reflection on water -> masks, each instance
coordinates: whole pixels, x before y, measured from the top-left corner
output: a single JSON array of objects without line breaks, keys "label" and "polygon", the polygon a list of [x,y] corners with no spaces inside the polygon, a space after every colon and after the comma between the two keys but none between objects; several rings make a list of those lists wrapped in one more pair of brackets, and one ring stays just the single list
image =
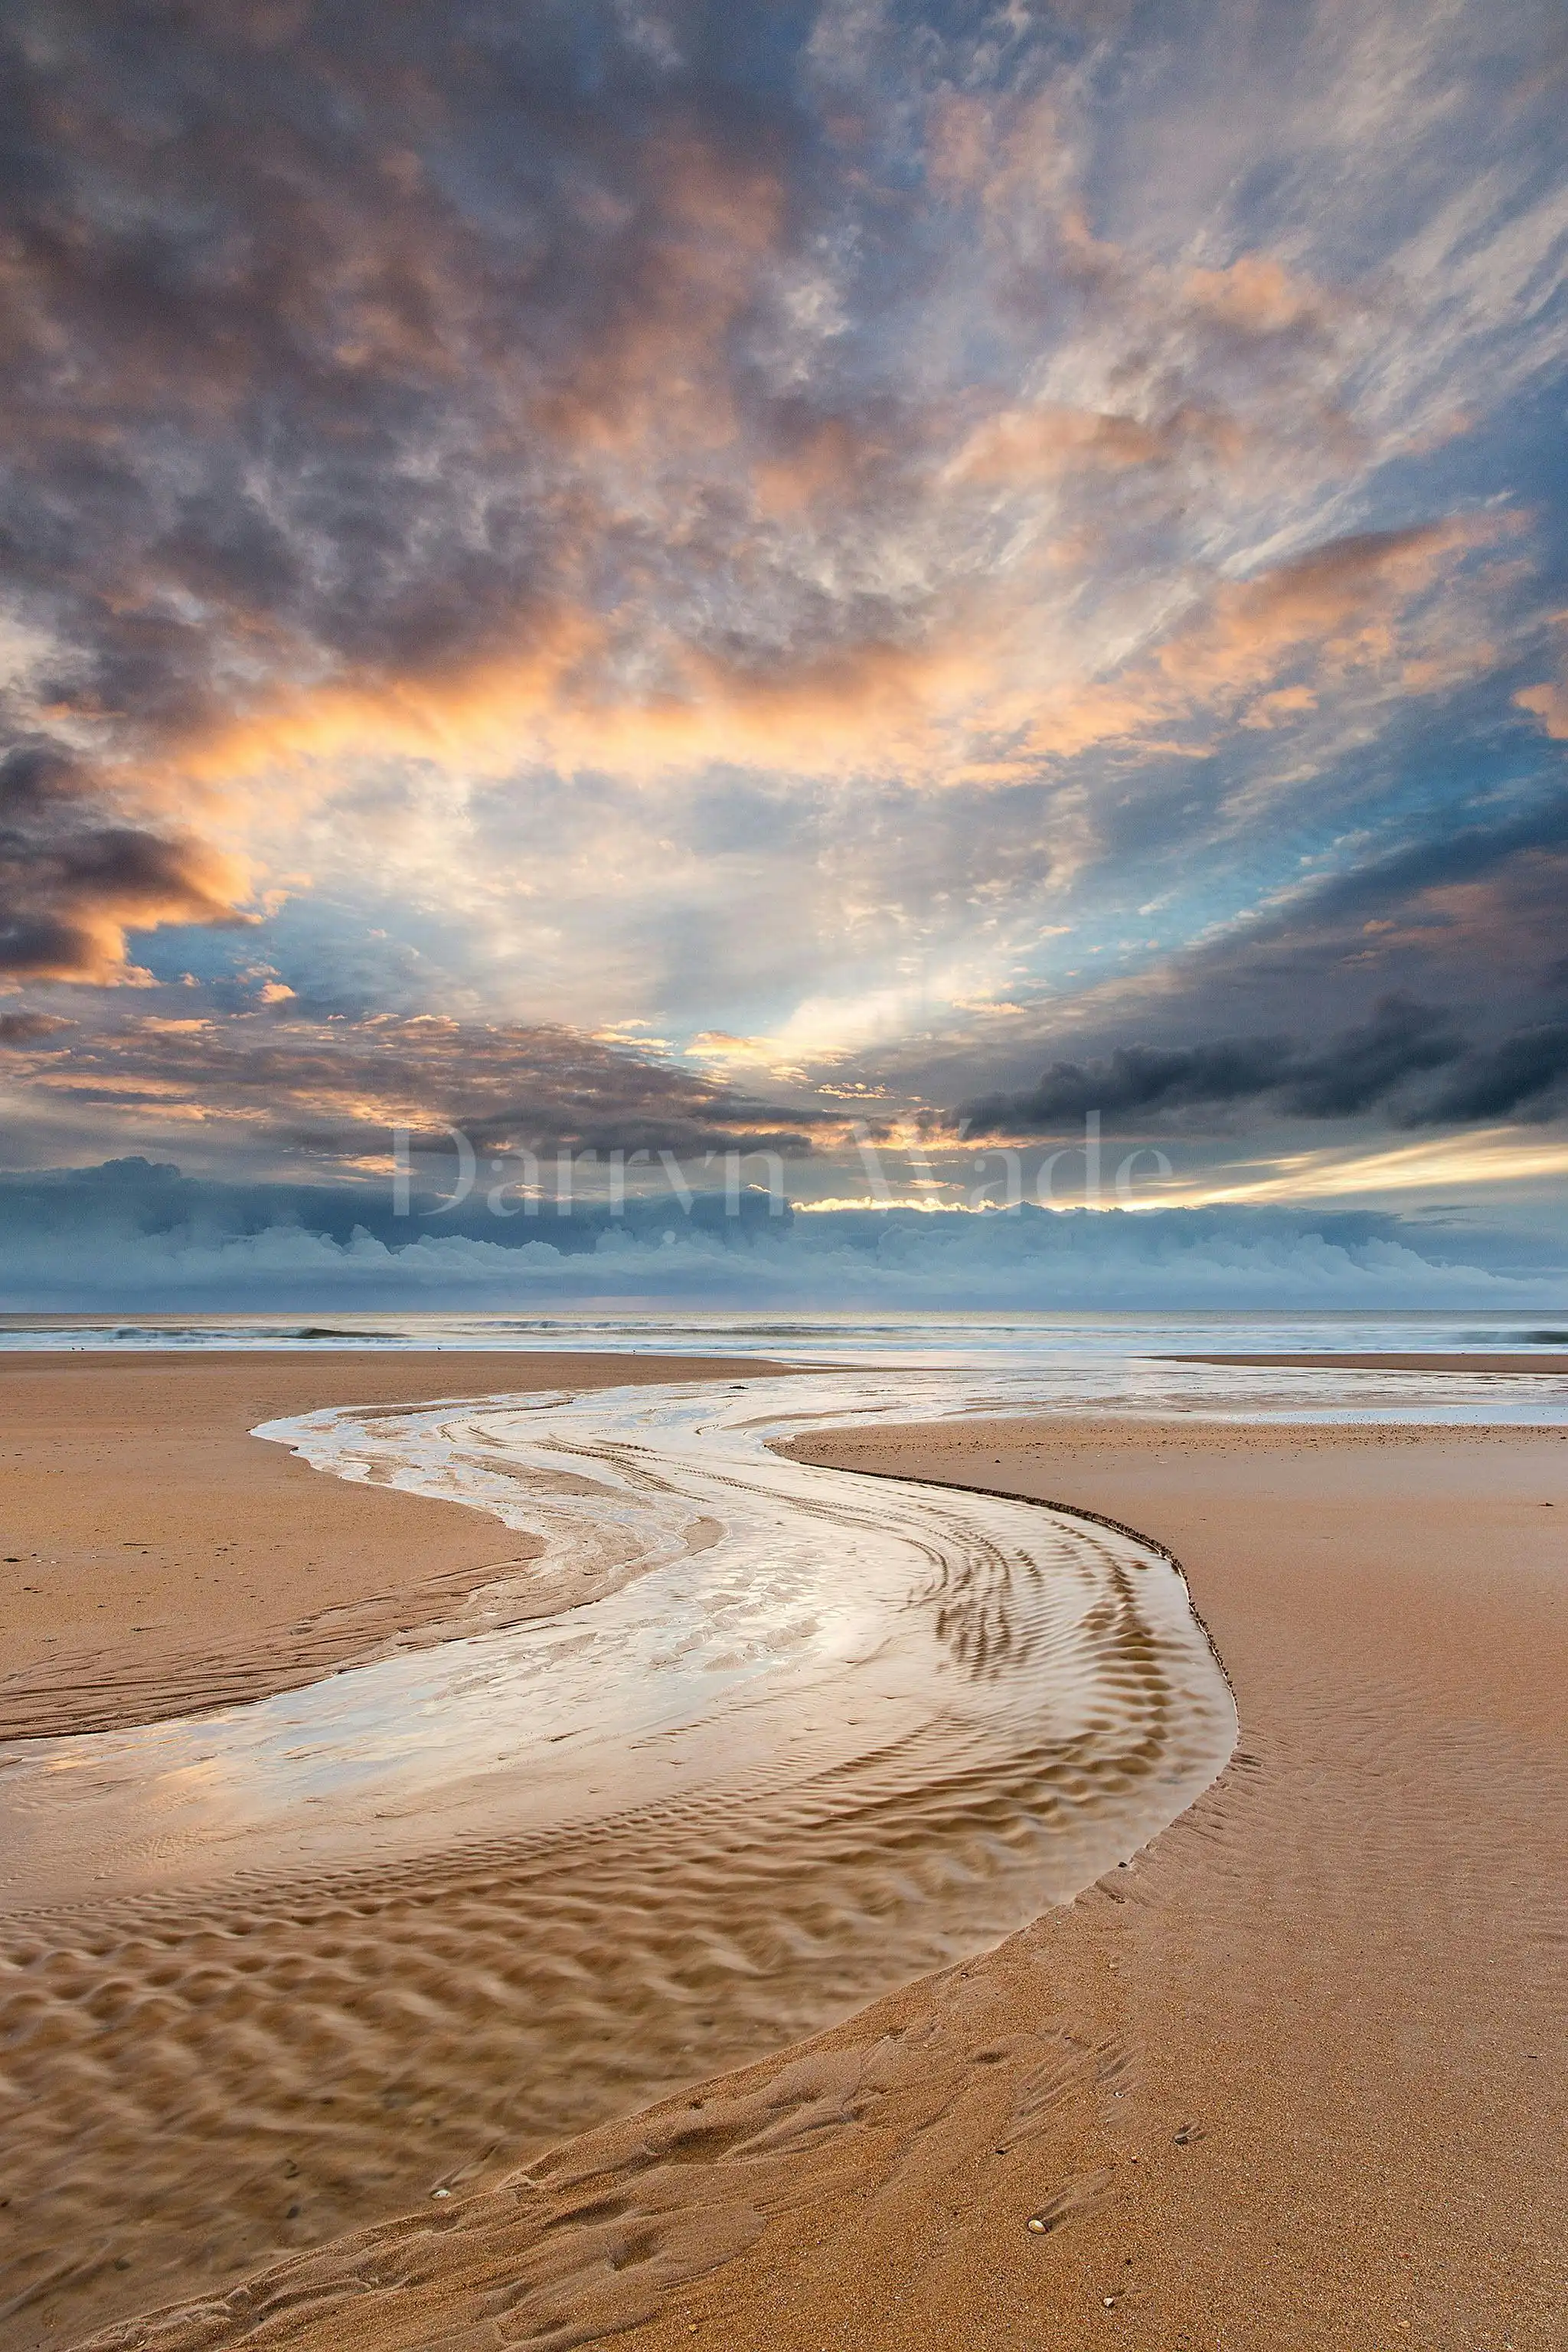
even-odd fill
[{"label": "reflection on water", "polygon": [[[1096,1728],[1114,1744],[1123,1727],[1108,1704],[1102,1611],[1118,1579],[1137,1570],[1140,1602],[1194,1690],[1219,1684],[1173,1571],[1127,1539],[1022,1503],[865,1482],[780,1458],[767,1438],[813,1423],[925,1415],[999,1401],[1004,1389],[963,1374],[878,1373],[530,1396],[404,1412],[326,1411],[266,1430],[324,1470],[472,1505],[546,1539],[513,1610],[530,1622],[363,1667],[216,1716],[56,1741],[15,1743],[6,1773],[10,1830],[0,1861],[10,1903],[48,1901],[428,1853],[474,1835],[558,1833],[644,1801],[651,1772],[661,1801],[737,1780],[852,1771],[868,1748],[933,1736],[1006,1759],[1047,1730],[1068,1745]],[[1212,1726],[1201,1724],[1194,1752],[1212,1752]]]},{"label": "reflection on water", "polygon": [[[1024,1503],[838,1475],[780,1458],[765,1440],[805,1423],[929,1413],[995,1398],[967,1377],[878,1373],[521,1398],[390,1412],[323,1412],[269,1431],[330,1471],[467,1500],[546,1538],[533,1621],[365,1667],[217,1717],[9,1748],[4,1874],[11,2095],[0,2142],[26,2179],[12,2286],[79,2334],[78,2317],[185,2293],[289,2243],[311,2242],[848,2014],[879,1990],[984,1947],[1134,1850],[1207,1785],[1235,1737],[1230,1695],[1169,1561],[1129,1535]],[[76,2287],[54,2278],[62,2244],[97,2248]]]}]

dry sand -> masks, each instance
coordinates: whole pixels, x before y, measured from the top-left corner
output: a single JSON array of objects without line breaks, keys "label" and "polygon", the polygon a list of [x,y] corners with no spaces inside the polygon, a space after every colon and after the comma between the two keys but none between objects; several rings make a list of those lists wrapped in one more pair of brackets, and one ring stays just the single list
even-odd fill
[{"label": "dry sand", "polygon": [[252,1426],[339,1402],[387,1403],[506,1391],[749,1375],[777,1369],[749,1360],[486,1352],[81,1351],[0,1352],[0,1738],[88,1731],[168,1717],[290,1687],[346,1664],[478,1626],[474,1598],[539,1549],[489,1518],[420,1497],[348,1485],[313,1472],[279,1445],[250,1438]]},{"label": "dry sand", "polygon": [[[1389,2346],[1552,2352],[1564,2341],[1563,2074],[1565,1543],[1568,1443],[1561,1433],[973,1422],[803,1443],[808,1459],[1055,1498],[1131,1522],[1176,1550],[1236,1685],[1242,1747],[1213,1790],[1129,1867],[982,1959],[909,1988],[816,2042],[563,2145],[503,2188],[454,2198],[292,2258],[229,2294],[101,2339],[144,2352],[241,2343],[349,2352],[427,2347],[713,2345],[727,2352],[1131,2346],[1142,2352],[1385,2352]],[[10,2344],[67,2341],[36,2303],[9,2321]],[[342,1490],[354,1507],[398,1499]]]}]

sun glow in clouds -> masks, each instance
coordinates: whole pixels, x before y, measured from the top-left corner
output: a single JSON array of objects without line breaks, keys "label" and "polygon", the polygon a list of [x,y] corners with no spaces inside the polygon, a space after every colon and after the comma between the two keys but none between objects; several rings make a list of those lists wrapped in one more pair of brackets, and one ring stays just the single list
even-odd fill
[{"label": "sun glow in clouds", "polygon": [[[0,1075],[19,1166],[154,1160],[310,1183],[384,1165],[391,1126],[468,1133],[483,1157],[777,1151],[800,1200],[998,1206],[1039,1190],[968,1175],[954,1139],[1048,1154],[1099,1113],[1118,1205],[1551,1188],[1568,1103],[1567,851],[1561,474],[1543,394],[1568,364],[1561,64],[1546,10],[1374,0],[1364,10],[898,10],[816,0],[800,14],[678,8],[662,31],[608,2],[316,12],[273,43],[245,11],[161,17],[143,40],[21,0],[0,34],[18,138],[49,161],[0,198],[15,329],[5,370],[7,608],[0,632]],[[930,1152],[933,1170],[868,1186],[854,1115]]]},{"label": "sun glow in clouds", "polygon": [[1388,1149],[1322,1150],[1250,1163],[1260,1172],[1235,1177],[1233,1169],[1221,1170],[1214,1179],[1174,1180],[1161,1188],[1161,1206],[1378,1197],[1389,1193],[1531,1185],[1568,1177],[1568,1141],[1514,1128],[1500,1128]]}]

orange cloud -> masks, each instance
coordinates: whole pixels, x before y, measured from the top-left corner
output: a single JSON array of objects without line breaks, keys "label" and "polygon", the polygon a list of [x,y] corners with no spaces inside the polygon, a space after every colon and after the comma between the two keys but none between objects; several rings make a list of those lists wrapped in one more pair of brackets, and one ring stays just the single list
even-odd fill
[{"label": "orange cloud", "polygon": [[0,986],[31,980],[111,985],[141,982],[146,977],[127,961],[127,933],[170,924],[239,925],[255,920],[240,906],[248,889],[245,866],[198,840],[161,836],[129,827],[101,827],[68,832],[0,858]]},{"label": "orange cloud", "polygon": [[[1464,557],[1510,526],[1495,517],[1461,518],[1425,528],[1344,540],[1253,580],[1225,583],[1160,646],[1112,678],[1067,689],[1052,699],[1028,733],[1029,748],[1041,753],[1069,757],[1098,744],[1142,737],[1206,713],[1265,729],[1317,706],[1324,688],[1377,669],[1402,652],[1405,616]],[[1474,667],[1477,648],[1468,643],[1445,659],[1431,658],[1426,677],[1403,681],[1428,688]],[[1280,683],[1280,673],[1295,666],[1310,676]]]},{"label": "orange cloud", "polygon": [[1275,257],[1247,253],[1222,269],[1190,269],[1182,282],[1185,297],[1194,306],[1226,325],[1251,334],[1279,333],[1299,326],[1321,320],[1329,305],[1321,289],[1288,271]]},{"label": "orange cloud", "polygon": [[797,447],[759,463],[752,475],[758,508],[763,515],[775,519],[797,514],[829,498],[840,497],[852,488],[868,460],[884,454],[879,444],[868,444],[844,420],[832,419],[806,437]]},{"label": "orange cloud", "polygon": [[287,688],[241,719],[206,730],[180,746],[146,781],[175,789],[189,783],[225,787],[289,764],[334,767],[348,760],[404,756],[496,772],[519,765],[536,744],[548,713],[569,699],[571,674],[603,645],[603,625],[584,612],[559,608],[534,621],[526,642],[514,652],[421,675],[364,675],[312,688]]},{"label": "orange cloud", "polygon": [[1254,702],[1240,722],[1248,729],[1269,730],[1318,708],[1318,696],[1310,687],[1299,684],[1263,694]]},{"label": "orange cloud", "polygon": [[480,1148],[668,1147],[685,1154],[751,1145],[805,1150],[809,1136],[836,1129],[837,1120],[759,1099],[745,1090],[745,1071],[726,1077],[668,1063],[649,1042],[631,1049],[553,1024],[489,1024],[387,1014],[325,1022],[275,1005],[195,1023],[106,1013],[93,1026],[73,1026],[68,1054],[53,1045],[47,1024],[13,1020],[0,1038],[21,1074],[60,1104],[209,1123],[310,1142],[335,1160],[376,1155],[368,1164],[385,1164],[391,1127],[460,1124]]},{"label": "orange cloud", "polygon": [[1041,407],[1003,410],[976,428],[946,469],[949,480],[1010,483],[1057,476],[1073,467],[1115,468],[1149,463],[1169,454],[1166,439],[1132,417],[1042,404]]},{"label": "orange cloud", "polygon": [[[1158,644],[1109,677],[1037,687],[1037,633],[1017,583],[1002,581],[952,604],[940,627],[908,644],[869,638],[762,669],[665,634],[642,636],[638,650],[655,682],[633,688],[617,672],[611,625],[602,614],[563,604],[532,619],[519,650],[421,675],[362,677],[287,693],[237,722],[207,732],[165,762],[163,788],[238,786],[295,772],[309,791],[349,763],[396,758],[432,761],[458,775],[502,776],[538,763],[569,774],[601,770],[635,781],[720,762],[827,779],[895,772],[912,781],[1009,780],[1042,757],[1065,758],[1115,741],[1151,751],[1192,748],[1184,730],[1198,719],[1268,730],[1300,720],[1355,677],[1382,677],[1405,692],[1432,690],[1490,656],[1482,639],[1426,606],[1462,561],[1509,526],[1491,516],[1342,541],[1249,581],[1223,583]],[[1093,437],[1094,425],[1077,419],[1064,436]],[[1005,436],[974,463],[999,462]]]},{"label": "orange cloud", "polygon": [[[1519,691],[1513,698],[1515,705],[1534,716],[1552,740],[1568,740],[1568,658],[1557,678],[1542,682]],[[1568,630],[1568,613],[1557,613],[1551,617],[1559,630]]]},{"label": "orange cloud", "polygon": [[955,628],[938,642],[908,647],[870,640],[763,675],[670,640],[662,646],[667,681],[658,691],[617,692],[595,664],[606,652],[604,625],[594,615],[562,609],[534,629],[529,646],[516,654],[423,677],[365,677],[289,693],[232,725],[212,730],[184,746],[149,781],[172,793],[185,780],[210,789],[237,786],[291,767],[336,772],[343,762],[398,757],[436,761],[454,771],[497,776],[539,761],[570,773],[601,767],[635,780],[710,761],[740,761],[807,775],[834,775],[912,763],[923,773],[938,762],[953,731],[996,688],[996,656],[980,632]]},{"label": "orange cloud", "polygon": [[1538,718],[1548,735],[1555,740],[1568,740],[1568,680],[1548,681],[1521,691],[1514,696],[1515,704]]}]

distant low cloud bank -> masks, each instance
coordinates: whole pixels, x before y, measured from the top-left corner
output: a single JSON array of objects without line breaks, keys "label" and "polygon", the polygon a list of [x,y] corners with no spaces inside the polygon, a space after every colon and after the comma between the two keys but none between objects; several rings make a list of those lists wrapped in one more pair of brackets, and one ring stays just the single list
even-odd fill
[{"label": "distant low cloud bank", "polygon": [[1478,1230],[1434,1228],[1387,1214],[1226,1206],[1131,1213],[1020,1210],[979,1214],[857,1209],[775,1217],[764,1194],[743,1194],[734,1215],[721,1194],[698,1194],[687,1209],[665,1200],[628,1201],[618,1217],[600,1204],[502,1224],[477,1214],[465,1231],[395,1215],[382,1187],[232,1185],[183,1177],[177,1169],[132,1160],[94,1168],[0,1177],[0,1305],[12,1313],[249,1310],[309,1315],[331,1308],[455,1307],[470,1311],[576,1304],[1054,1309],[1488,1307],[1554,1310],[1568,1306],[1568,1255]]}]

